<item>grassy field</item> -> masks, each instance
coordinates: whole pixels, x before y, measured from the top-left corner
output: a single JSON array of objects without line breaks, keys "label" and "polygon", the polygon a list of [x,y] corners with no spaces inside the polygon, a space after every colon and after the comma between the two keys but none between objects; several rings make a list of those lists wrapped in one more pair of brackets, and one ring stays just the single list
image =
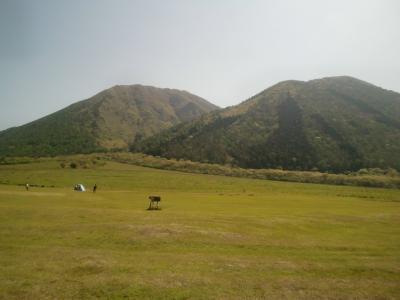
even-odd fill
[{"label": "grassy field", "polygon": [[[0,299],[270,299],[400,299],[400,190],[395,190],[293,183],[183,173],[151,169],[110,162],[85,169],[62,169],[56,161],[49,160],[36,163],[0,166],[0,288]],[[162,195],[162,211],[146,211],[150,194]],[[76,182],[91,187],[95,182],[99,187],[97,194],[73,192],[72,187]],[[28,191],[21,185],[27,182],[45,187],[35,187]]]}]

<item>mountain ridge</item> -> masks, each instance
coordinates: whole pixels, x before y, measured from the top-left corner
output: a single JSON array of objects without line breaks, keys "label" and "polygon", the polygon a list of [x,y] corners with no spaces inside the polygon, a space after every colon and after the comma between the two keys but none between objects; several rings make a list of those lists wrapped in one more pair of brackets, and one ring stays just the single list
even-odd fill
[{"label": "mountain ridge", "polygon": [[400,168],[400,153],[400,143],[400,94],[377,87],[371,84],[349,76],[338,76],[306,81],[291,80],[280,82],[256,94],[240,104],[207,114],[194,121],[181,124],[147,139],[136,149],[148,154],[176,158],[188,159],[196,161],[235,165],[247,168],[279,168],[295,170],[309,170],[316,169],[324,171],[342,172],[349,170],[357,170],[364,167],[391,167]]},{"label": "mountain ridge", "polygon": [[204,113],[219,108],[199,97],[188,92],[175,89],[165,89],[136,84],[134,85],[117,85],[102,91],[87,99],[81,100],[51,114],[18,127],[13,127],[0,132],[0,155],[50,155],[80,153],[118,149],[127,149],[129,145],[137,139],[141,139],[181,122],[190,120]]}]

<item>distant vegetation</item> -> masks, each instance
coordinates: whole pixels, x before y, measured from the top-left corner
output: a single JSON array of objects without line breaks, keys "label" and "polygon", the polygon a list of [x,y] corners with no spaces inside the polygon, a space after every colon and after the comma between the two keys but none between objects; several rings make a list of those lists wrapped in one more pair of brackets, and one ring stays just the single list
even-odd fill
[{"label": "distant vegetation", "polygon": [[375,168],[367,169],[361,169],[355,172],[348,172],[345,174],[336,174],[307,171],[288,171],[276,169],[247,169],[216,164],[202,163],[185,160],[179,160],[162,158],[139,153],[116,152],[114,153],[101,153],[86,155],[60,156],[55,158],[31,158],[27,157],[15,158],[6,157],[0,158],[0,165],[4,165],[23,164],[57,160],[61,169],[91,169],[106,165],[106,160],[146,167],[184,172],[227,176],[293,182],[356,186],[391,188],[400,188],[400,176],[399,172],[392,168],[384,169]]},{"label": "distant vegetation", "polygon": [[129,86],[116,86],[101,92],[87,100],[81,101],[43,118],[22,126],[13,128],[0,132],[0,156],[50,156],[83,153],[90,153],[102,151],[128,149],[128,145],[135,143],[156,133],[179,123],[190,120],[218,107],[197,96],[184,91],[137,85]]},{"label": "distant vegetation", "polygon": [[394,188],[400,188],[400,176],[399,172],[392,168],[384,169],[375,168],[367,169],[361,169],[355,172],[349,172],[346,174],[335,174],[307,171],[288,171],[276,169],[247,169],[222,165],[205,163],[194,162],[186,160],[179,160],[156,157],[138,153],[111,153],[103,155],[103,157],[111,160],[126,163],[147,167],[186,172],[249,178],[294,182],[358,186]]},{"label": "distant vegetation", "polygon": [[140,153],[118,152],[111,153],[100,153],[84,155],[62,156],[51,158],[9,157],[0,157],[0,165],[26,164],[31,163],[58,160],[60,168],[69,169],[89,169],[104,166],[107,160],[112,161],[146,167],[184,172],[227,176],[293,182],[356,186],[376,187],[387,188],[400,188],[400,173],[396,170],[392,168],[383,169],[377,168],[366,168],[344,174],[323,173],[315,171],[292,171],[277,169],[247,169],[217,164],[203,163],[180,159],[180,160],[157,157]]},{"label": "distant vegetation", "polygon": [[153,136],[132,148],[133,152],[142,152],[152,155],[210,163],[227,164],[244,168],[266,168],[292,170],[303,170],[341,173],[347,171],[356,171],[362,168],[394,168],[400,171],[400,94],[385,90],[354,78],[346,77],[333,77],[308,82],[294,81],[284,81],[260,93],[238,105],[204,115],[194,121],[181,124]]},{"label": "distant vegetation", "polygon": [[[367,178],[365,183],[359,178],[353,183],[354,177],[331,176],[327,179],[320,173],[355,173],[361,169],[400,170],[400,94],[380,88],[354,78],[342,76],[308,81],[285,81],[263,91],[238,105],[221,109],[201,98],[184,91],[136,85],[128,86],[116,86],[41,119],[25,125],[0,132],[0,156],[29,156],[33,157],[129,151],[173,159],[198,162],[205,166],[215,164],[224,165],[223,169],[206,172],[220,172],[225,175],[236,174],[240,169],[241,176],[308,182],[334,182],[341,184],[379,185],[381,183],[368,183],[376,179]],[[301,175],[283,170],[300,171],[311,171]],[[71,168],[79,168],[79,164],[73,163]],[[205,167],[194,167],[195,172]],[[276,169],[281,170],[272,172],[264,170]]]}]

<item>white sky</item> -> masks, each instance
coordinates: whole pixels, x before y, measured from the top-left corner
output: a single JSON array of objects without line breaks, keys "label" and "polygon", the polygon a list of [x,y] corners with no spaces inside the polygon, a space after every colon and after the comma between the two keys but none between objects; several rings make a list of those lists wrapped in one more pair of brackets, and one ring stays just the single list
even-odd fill
[{"label": "white sky", "polygon": [[89,97],[116,84],[143,84],[187,90],[223,107],[237,104],[258,92],[280,81],[290,79],[306,80],[335,75],[350,75],[388,89],[400,92],[400,1],[394,0],[263,0],[144,0],[140,1],[116,0],[25,0],[0,0],[0,130],[28,122],[53,112],[75,102]]}]

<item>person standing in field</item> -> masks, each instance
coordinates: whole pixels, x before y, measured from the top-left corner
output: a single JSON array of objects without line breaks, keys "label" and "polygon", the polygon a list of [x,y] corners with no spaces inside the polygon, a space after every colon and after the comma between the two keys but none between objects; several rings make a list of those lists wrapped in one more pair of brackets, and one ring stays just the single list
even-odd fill
[{"label": "person standing in field", "polygon": [[29,184],[27,182],[26,187],[25,185],[27,192],[29,189]]},{"label": "person standing in field", "polygon": [[96,193],[97,188],[97,184],[94,184],[93,189],[93,193]]}]

